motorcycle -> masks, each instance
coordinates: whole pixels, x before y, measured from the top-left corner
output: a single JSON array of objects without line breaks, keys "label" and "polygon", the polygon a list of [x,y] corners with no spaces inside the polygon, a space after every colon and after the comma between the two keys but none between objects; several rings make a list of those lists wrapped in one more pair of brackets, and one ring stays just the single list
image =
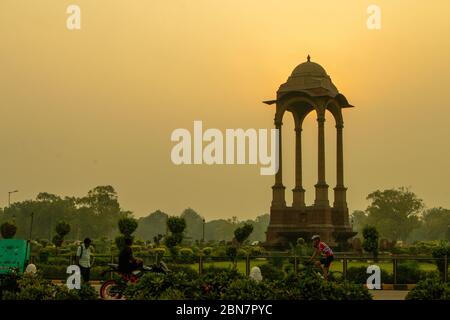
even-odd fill
[{"label": "motorcycle", "polygon": [[102,299],[115,300],[122,299],[124,292],[128,285],[137,283],[142,276],[147,272],[166,273],[170,271],[167,266],[162,260],[159,263],[148,266],[142,266],[141,268],[130,273],[126,273],[120,272],[117,264],[108,263],[109,270],[103,271],[101,275],[103,276],[108,273],[113,274],[117,274],[120,278],[117,280],[112,278],[108,280],[103,283],[100,289],[100,295]]}]

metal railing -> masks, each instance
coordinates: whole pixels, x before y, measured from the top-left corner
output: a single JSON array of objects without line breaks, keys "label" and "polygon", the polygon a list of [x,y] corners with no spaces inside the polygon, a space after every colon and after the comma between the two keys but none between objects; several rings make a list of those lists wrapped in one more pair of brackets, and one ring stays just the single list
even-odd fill
[{"label": "metal railing", "polygon": [[[437,271],[444,270],[440,273],[444,282],[449,282],[449,271],[448,256],[441,258],[436,258],[428,256],[411,256],[399,255],[379,256],[375,258],[372,256],[357,256],[342,254],[335,254],[335,259],[333,263],[342,263],[342,277],[347,280],[349,265],[353,262],[363,262],[369,264],[385,263],[388,262],[392,264],[392,272],[393,284],[398,284],[398,280],[399,276],[398,272],[399,264],[406,261],[410,261],[425,262],[435,266]],[[184,261],[180,259],[176,261],[172,261],[171,257],[163,257],[164,261],[186,266],[190,266],[197,270],[199,274],[203,273],[206,266],[225,262],[231,265],[235,265],[244,263],[244,268],[241,268],[247,276],[250,274],[252,263],[256,261],[267,262],[273,259],[279,259],[288,260],[290,264],[295,272],[299,272],[299,266],[305,261],[309,259],[309,256],[300,256],[285,254],[254,255],[238,256],[234,261],[228,257],[218,256],[220,257],[200,255]],[[108,263],[112,263],[117,262],[117,257],[113,255],[104,255],[96,254],[94,259],[97,261],[102,260],[102,263],[95,262],[93,266],[104,266]],[[147,254],[143,256],[145,264],[151,264],[157,262],[161,258],[156,255]],[[67,259],[67,265],[76,263],[74,255],[62,255],[55,258],[62,260]],[[442,264],[440,269],[438,261]],[[37,264],[39,267],[39,260]]]}]

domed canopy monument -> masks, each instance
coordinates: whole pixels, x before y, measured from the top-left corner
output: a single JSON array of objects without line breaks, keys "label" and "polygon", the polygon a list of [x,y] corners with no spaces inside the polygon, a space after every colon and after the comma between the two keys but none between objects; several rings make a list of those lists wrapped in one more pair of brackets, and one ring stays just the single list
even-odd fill
[{"label": "domed canopy monument", "polygon": [[[342,109],[354,107],[349,104],[345,96],[340,93],[334,85],[323,67],[316,63],[310,61],[309,55],[307,61],[297,66],[287,81],[278,88],[276,100],[264,101],[268,105],[276,105],[274,124],[279,131],[279,169],[275,176],[275,183],[272,187],[273,191],[266,245],[270,247],[286,246],[290,242],[296,243],[297,238],[302,237],[308,241],[313,234],[319,234],[323,240],[333,245],[338,243],[343,244],[356,234],[349,223],[348,209],[346,199],[346,189],[344,185],[343,124]],[[305,203],[305,193],[302,182],[302,145],[301,141],[302,125],[305,118],[312,111],[316,111],[318,127],[318,179],[315,188],[315,202],[308,207]],[[293,113],[296,139],[295,148],[295,187],[293,191],[293,202],[291,207],[287,205],[285,199],[285,188],[283,184],[282,163],[282,119],[286,111]],[[324,127],[326,110],[329,110],[335,119],[337,136],[336,147],[337,183],[334,189],[334,204],[330,207],[325,171],[325,131]]]}]

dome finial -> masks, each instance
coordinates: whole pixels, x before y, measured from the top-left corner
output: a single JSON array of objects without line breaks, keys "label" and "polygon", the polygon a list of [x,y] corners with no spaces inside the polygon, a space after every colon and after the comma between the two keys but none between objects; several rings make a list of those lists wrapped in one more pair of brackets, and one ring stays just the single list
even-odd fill
[{"label": "dome finial", "polygon": [[309,63],[311,58],[309,54],[308,53],[307,60]]}]

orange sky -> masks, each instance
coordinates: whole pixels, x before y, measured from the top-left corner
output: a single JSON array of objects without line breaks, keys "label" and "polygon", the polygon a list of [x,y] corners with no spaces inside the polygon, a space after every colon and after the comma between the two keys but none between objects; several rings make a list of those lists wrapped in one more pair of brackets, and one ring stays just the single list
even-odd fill
[{"label": "orange sky", "polygon": [[[450,168],[448,161],[450,154],[450,19],[450,2],[446,0],[427,2],[400,0],[295,1],[285,0],[184,0],[173,1],[2,0],[0,4],[0,131],[1,161],[0,206],[7,206],[7,191],[19,189],[13,200],[33,199],[39,191],[45,191],[63,195],[82,195],[95,185],[112,184],[118,192],[122,206],[140,216],[159,209],[176,215],[189,205],[208,219],[226,217],[250,218],[269,210],[273,177],[259,176],[259,166],[174,166],[170,160],[171,143],[170,134],[174,129],[184,127],[192,130],[193,120],[202,120],[205,128],[271,128],[274,110],[260,102],[273,98],[279,85],[285,81],[295,66],[305,60],[307,54],[326,69],[336,86],[356,108],[345,110],[345,175],[350,210],[366,208],[365,196],[375,189],[409,185],[430,206],[450,207]],[[304,128],[304,187],[307,191],[307,201],[311,204],[316,178],[316,127],[314,115],[309,115]],[[293,188],[293,121],[286,118],[284,136],[284,174],[287,191]],[[335,183],[333,124],[330,120],[327,124],[327,180],[331,190]],[[382,30],[368,31],[366,7],[375,2],[382,10]],[[68,31],[66,25],[68,4],[79,4],[82,16],[81,31]]]}]

